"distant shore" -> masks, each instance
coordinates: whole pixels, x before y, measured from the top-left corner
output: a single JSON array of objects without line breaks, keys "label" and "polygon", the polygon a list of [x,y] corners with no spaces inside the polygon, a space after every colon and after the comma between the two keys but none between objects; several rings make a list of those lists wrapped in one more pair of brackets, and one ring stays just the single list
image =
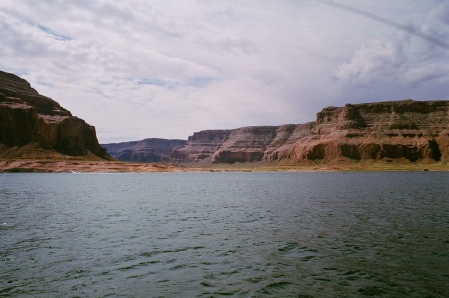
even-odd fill
[{"label": "distant shore", "polygon": [[363,162],[341,163],[302,164],[271,162],[258,162],[227,164],[204,164],[200,163],[178,164],[146,163],[138,163],[114,161],[96,161],[74,160],[41,160],[31,159],[29,160],[0,160],[0,172],[28,172],[43,173],[47,172],[64,173],[132,173],[155,172],[254,172],[299,171],[449,171],[449,165],[446,163],[404,163],[399,161],[389,162]]}]

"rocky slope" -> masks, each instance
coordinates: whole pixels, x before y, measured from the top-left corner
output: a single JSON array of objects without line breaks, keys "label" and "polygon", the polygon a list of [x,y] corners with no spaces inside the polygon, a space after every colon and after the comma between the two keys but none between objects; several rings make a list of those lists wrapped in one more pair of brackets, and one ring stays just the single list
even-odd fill
[{"label": "rocky slope", "polygon": [[228,163],[254,161],[276,161],[280,160],[326,162],[336,160],[381,160],[402,159],[406,161],[449,162],[449,101],[421,101],[405,100],[398,101],[348,105],[341,107],[328,107],[319,112],[315,122],[305,124],[258,127],[246,127],[233,130],[208,130],[195,133],[184,146],[173,151],[171,157],[174,161],[187,162],[207,161],[205,162]]},{"label": "rocky slope", "polygon": [[55,101],[38,93],[27,81],[13,74],[0,71],[0,158],[60,158],[64,156],[74,156],[91,159],[111,159],[106,150],[99,145],[94,127],[89,125],[83,120],[73,116],[70,112],[62,107]]},{"label": "rocky slope", "polygon": [[173,149],[184,146],[187,141],[185,140],[171,140],[155,138],[150,138],[139,141],[104,144],[101,145],[106,148],[111,156],[121,161],[140,162],[146,163],[159,162],[168,162]]}]

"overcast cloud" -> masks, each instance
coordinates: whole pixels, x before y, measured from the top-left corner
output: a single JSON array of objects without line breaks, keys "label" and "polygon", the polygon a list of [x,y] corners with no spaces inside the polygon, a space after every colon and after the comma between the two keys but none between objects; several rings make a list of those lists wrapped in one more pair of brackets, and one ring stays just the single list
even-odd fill
[{"label": "overcast cloud", "polygon": [[440,0],[417,1],[403,0],[334,0],[228,0],[133,0],[123,1],[103,0],[45,1],[23,0],[0,0],[0,69],[17,74],[27,80],[42,94],[53,98],[75,115],[95,126],[100,143],[127,141],[153,137],[185,139],[198,130],[235,128],[252,125],[275,125],[313,121],[317,112],[328,105],[341,106],[347,103],[355,103],[407,99],[424,100],[449,99],[449,2]]}]

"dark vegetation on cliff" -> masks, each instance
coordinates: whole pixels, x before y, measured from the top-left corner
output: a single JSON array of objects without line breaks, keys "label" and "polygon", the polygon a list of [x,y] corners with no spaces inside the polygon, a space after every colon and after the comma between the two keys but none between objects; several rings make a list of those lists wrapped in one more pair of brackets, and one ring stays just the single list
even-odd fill
[{"label": "dark vegetation on cliff", "polygon": [[60,158],[66,156],[77,157],[87,159],[111,159],[106,150],[99,145],[94,127],[89,125],[85,121],[74,116],[55,101],[38,93],[27,81],[13,74],[0,71],[0,158]]}]

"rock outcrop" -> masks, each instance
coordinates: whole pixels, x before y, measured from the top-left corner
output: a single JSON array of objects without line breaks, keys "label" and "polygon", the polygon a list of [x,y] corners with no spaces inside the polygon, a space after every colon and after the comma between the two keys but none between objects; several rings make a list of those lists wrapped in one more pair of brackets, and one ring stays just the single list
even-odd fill
[{"label": "rock outcrop", "polygon": [[176,148],[184,146],[187,142],[186,140],[179,140],[175,139],[171,140],[155,138],[149,138],[139,141],[126,142],[118,143],[102,144],[108,151],[111,156],[121,161],[138,162],[148,163],[157,162],[169,162],[171,152]]},{"label": "rock outcrop", "polygon": [[300,138],[310,134],[310,130],[315,125],[312,123],[295,125],[293,124],[278,126],[259,126],[245,127],[232,130],[209,130],[197,132],[192,136],[189,137],[186,145],[173,151],[171,157],[174,161],[183,162],[194,162],[203,161],[217,163],[229,163],[268,160],[273,160],[278,158],[284,150],[288,151],[291,146]]},{"label": "rock outcrop", "polygon": [[350,103],[343,107],[328,107],[319,112],[315,122],[296,125],[248,127],[231,130],[208,130],[195,133],[188,140],[186,145],[173,151],[171,156],[174,161],[193,162],[203,161],[232,163],[236,162],[289,160],[298,161],[329,162],[336,159],[367,160],[382,160],[401,159],[413,162],[420,161],[432,162],[449,161],[449,101],[422,101],[404,100],[351,105]]},{"label": "rock outcrop", "polygon": [[322,160],[327,161],[341,157],[357,160],[405,159],[414,162],[420,160],[438,161],[442,160],[449,161],[449,101],[422,101],[404,100],[406,101],[384,102],[353,105],[348,105],[339,108],[331,107],[324,109],[317,115],[316,125],[310,135],[295,143],[287,158],[298,160]]},{"label": "rock outcrop", "polygon": [[83,120],[73,116],[70,112],[62,107],[55,101],[38,93],[27,81],[13,74],[0,71],[0,157],[13,158],[45,158],[51,156],[54,152],[55,156],[61,155],[91,158],[111,159],[106,150],[99,145],[94,127],[89,125]]}]

